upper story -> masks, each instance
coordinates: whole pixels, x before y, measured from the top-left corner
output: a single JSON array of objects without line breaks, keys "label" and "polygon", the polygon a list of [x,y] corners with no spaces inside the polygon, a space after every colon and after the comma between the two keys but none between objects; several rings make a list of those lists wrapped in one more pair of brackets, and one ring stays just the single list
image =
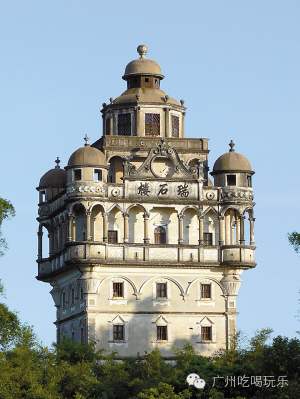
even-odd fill
[{"label": "upper story", "polygon": [[[62,170],[57,159],[57,166],[49,171],[41,178],[39,186],[39,263],[45,272],[73,261],[117,262],[174,263],[206,267],[233,264],[245,267],[254,267],[254,229],[252,171],[249,161],[242,155],[235,152],[232,140],[229,151],[218,158],[213,167],[213,183],[208,176],[208,138],[184,138],[184,120],[186,108],[182,99],[180,104],[159,89],[163,76],[157,62],[145,58],[147,46],[138,46],[140,57],[127,65],[123,79],[127,81],[127,90],[119,97],[102,106],[103,136],[90,146],[86,135],[84,146],[77,149],[71,156],[66,167]],[[49,256],[42,253],[42,229],[48,230],[49,242]],[[245,216],[249,216],[248,222],[249,228],[245,228]],[[158,246],[165,251],[157,251]]]}]

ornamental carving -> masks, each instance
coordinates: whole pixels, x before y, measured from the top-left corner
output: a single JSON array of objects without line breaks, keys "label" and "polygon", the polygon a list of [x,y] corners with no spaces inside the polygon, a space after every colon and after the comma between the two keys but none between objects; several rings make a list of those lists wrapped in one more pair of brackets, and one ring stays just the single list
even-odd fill
[{"label": "ornamental carving", "polygon": [[127,157],[124,162],[124,179],[129,178],[149,178],[168,179],[172,178],[190,180],[203,179],[203,169],[202,164],[186,167],[181,160],[176,150],[170,146],[163,137],[158,144],[157,141],[149,151],[146,160],[137,169],[135,165],[130,163],[130,157]]},{"label": "ornamental carving", "polygon": [[67,194],[81,193],[85,194],[84,193],[88,194],[91,193],[96,194],[102,196],[106,196],[106,189],[103,187],[96,186],[90,185],[84,185],[80,186],[71,186],[67,188]]},{"label": "ornamental carving", "polygon": [[229,189],[223,188],[221,194],[221,196],[222,200],[233,199],[233,200],[237,199],[242,200],[253,200],[253,192],[249,190],[237,189]]},{"label": "ornamental carving", "polygon": [[50,207],[47,205],[43,205],[39,207],[38,212],[39,215],[42,216],[49,214],[50,210]]}]

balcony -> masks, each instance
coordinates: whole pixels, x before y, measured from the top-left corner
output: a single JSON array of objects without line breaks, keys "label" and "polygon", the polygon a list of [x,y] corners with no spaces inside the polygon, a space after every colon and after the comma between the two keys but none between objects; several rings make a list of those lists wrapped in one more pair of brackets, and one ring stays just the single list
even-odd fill
[{"label": "balcony", "polygon": [[207,268],[218,267],[250,268],[255,267],[254,251],[255,247],[247,245],[205,246],[187,245],[175,245],[137,244],[125,243],[113,244],[98,242],[69,242],[63,250],[49,258],[38,260],[38,277],[42,277],[68,267],[72,264],[99,264],[119,266],[124,267],[125,262],[127,266],[142,266],[153,267],[157,266],[198,268],[203,267]]}]

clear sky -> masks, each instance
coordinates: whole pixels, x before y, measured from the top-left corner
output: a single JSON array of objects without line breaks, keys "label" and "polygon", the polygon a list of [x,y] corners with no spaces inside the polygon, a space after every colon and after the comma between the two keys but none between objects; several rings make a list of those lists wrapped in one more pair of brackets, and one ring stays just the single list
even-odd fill
[{"label": "clear sky", "polygon": [[211,171],[216,158],[228,151],[231,138],[236,143],[235,150],[248,158],[255,173],[253,179],[255,210],[256,269],[243,272],[238,301],[238,328],[251,336],[254,330],[266,327],[274,328],[274,335],[295,336],[300,324],[296,317],[299,308],[300,258],[287,243],[286,233],[300,228],[298,207],[300,194],[299,175],[300,114],[299,110],[300,32],[300,2],[269,0],[152,1],[50,0],[0,0],[0,75],[1,95],[0,99],[1,165],[0,196],[8,199],[15,205],[17,216],[3,225],[3,232],[9,244],[9,250],[0,261],[0,276],[6,288],[7,303],[11,309],[18,310],[22,320],[34,326],[35,332],[46,346],[55,341],[55,310],[48,283],[37,282],[37,210],[38,194],[35,189],[44,173],[55,166],[55,157],[60,156],[62,166],[66,165],[72,152],[82,146],[85,133],[95,142],[102,134],[101,104],[119,96],[127,88],[122,78],[126,64],[139,56],[135,50],[140,43],[149,47],[147,57],[158,62],[165,77],[161,85],[162,90],[177,100],[184,99],[187,110],[185,122],[185,137],[209,137],[209,164]]}]

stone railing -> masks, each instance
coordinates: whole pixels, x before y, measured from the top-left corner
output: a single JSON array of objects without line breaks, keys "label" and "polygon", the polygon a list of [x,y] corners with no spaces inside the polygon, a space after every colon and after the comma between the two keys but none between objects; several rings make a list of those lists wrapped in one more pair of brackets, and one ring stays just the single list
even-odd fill
[{"label": "stone railing", "polygon": [[243,245],[213,246],[198,246],[194,245],[184,246],[170,245],[140,244],[120,243],[122,244],[111,244],[92,242],[70,242],[64,250],[51,258],[43,259],[39,261],[39,277],[56,271],[66,266],[70,263],[84,263],[88,261],[93,263],[116,264],[124,265],[124,262],[135,265],[142,263],[154,265],[171,265],[175,267],[185,266],[196,267],[213,267],[226,266],[224,267],[246,268],[255,266],[254,251],[255,247]]}]

